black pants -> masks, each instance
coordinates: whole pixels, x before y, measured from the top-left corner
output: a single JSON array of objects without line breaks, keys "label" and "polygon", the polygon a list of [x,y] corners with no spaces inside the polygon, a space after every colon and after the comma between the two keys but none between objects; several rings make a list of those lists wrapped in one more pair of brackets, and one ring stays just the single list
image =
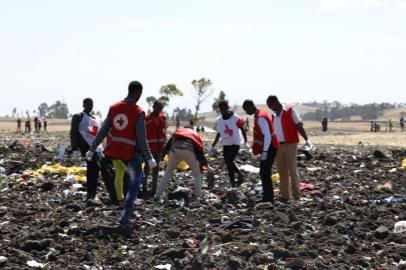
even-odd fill
[{"label": "black pants", "polygon": [[231,187],[235,187],[235,173],[239,173],[239,171],[234,161],[238,153],[239,149],[239,145],[226,145],[224,146],[223,147],[223,154],[224,160],[226,164],[230,181]]},{"label": "black pants", "polygon": [[274,192],[272,180],[272,171],[271,173],[272,166],[275,160],[277,149],[272,147],[272,145],[271,145],[268,151],[267,159],[265,160],[261,160],[260,163],[260,175],[262,184],[263,194],[263,200],[266,201],[273,202],[274,198]]},{"label": "black pants", "polygon": [[112,167],[111,160],[106,157],[102,159],[96,154],[94,154],[92,160],[87,162],[87,171],[86,175],[87,179],[87,198],[94,198],[96,194],[97,187],[99,175],[101,171],[102,178],[105,184],[109,197],[112,201],[116,200],[116,195],[114,185],[114,171]]}]

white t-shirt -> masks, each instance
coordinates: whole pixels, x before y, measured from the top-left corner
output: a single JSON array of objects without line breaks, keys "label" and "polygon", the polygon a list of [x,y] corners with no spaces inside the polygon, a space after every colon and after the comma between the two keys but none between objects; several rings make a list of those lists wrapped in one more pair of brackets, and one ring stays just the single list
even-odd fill
[{"label": "white t-shirt", "polygon": [[[278,117],[275,113],[274,116],[273,123],[274,125],[275,133],[277,137],[280,142],[285,142],[285,137],[283,132],[282,123],[282,116],[287,110],[288,112],[288,108],[284,107],[281,112],[279,116]],[[302,122],[302,120],[300,116],[296,109],[292,108],[292,118],[294,123],[297,124]]]},{"label": "white t-shirt", "polygon": [[239,128],[243,126],[245,121],[238,116],[239,115],[233,114],[231,117],[226,120],[221,117],[223,116],[220,116],[216,118],[216,122],[217,130],[220,135],[222,145],[240,145],[242,142],[241,136]]},{"label": "white t-shirt", "polygon": [[[79,131],[83,139],[87,142],[89,146],[91,146],[100,128],[100,123],[94,117],[82,112],[82,119],[80,123],[79,124]],[[100,144],[97,148],[96,152],[102,152],[104,147]]]}]

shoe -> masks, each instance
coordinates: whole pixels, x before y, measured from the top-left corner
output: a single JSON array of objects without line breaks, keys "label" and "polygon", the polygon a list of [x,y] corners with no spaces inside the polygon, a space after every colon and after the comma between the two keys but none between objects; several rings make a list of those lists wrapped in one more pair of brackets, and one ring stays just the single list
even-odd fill
[{"label": "shoe", "polygon": [[241,186],[244,181],[245,175],[242,173],[240,173],[238,174],[237,187]]}]

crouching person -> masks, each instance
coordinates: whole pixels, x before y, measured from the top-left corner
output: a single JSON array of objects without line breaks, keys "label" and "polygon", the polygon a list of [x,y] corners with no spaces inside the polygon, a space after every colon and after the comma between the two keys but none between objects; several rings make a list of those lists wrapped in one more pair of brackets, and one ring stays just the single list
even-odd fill
[{"label": "crouching person", "polygon": [[202,172],[203,166],[207,167],[207,161],[203,152],[203,143],[201,137],[195,132],[191,126],[186,126],[183,128],[178,129],[168,141],[164,147],[162,154],[162,158],[169,153],[168,164],[163,178],[160,180],[154,200],[159,200],[169,181],[173,175],[173,171],[176,169],[177,165],[180,161],[185,161],[191,168],[194,179],[195,197],[199,199],[202,195],[201,187],[202,185],[203,176]]}]

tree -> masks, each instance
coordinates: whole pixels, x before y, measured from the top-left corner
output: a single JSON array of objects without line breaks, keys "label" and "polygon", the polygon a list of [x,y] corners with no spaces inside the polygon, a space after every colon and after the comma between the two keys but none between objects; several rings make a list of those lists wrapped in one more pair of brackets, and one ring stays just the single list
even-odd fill
[{"label": "tree", "polygon": [[178,115],[179,115],[180,122],[181,121],[189,121],[192,117],[192,111],[189,109],[184,108],[180,109],[178,106],[177,108],[173,110],[172,118],[175,119],[175,116]]},{"label": "tree", "polygon": [[146,103],[147,101],[149,107],[150,109],[153,105],[153,104],[157,99],[153,96],[149,96],[146,98]]},{"label": "tree", "polygon": [[222,101],[227,101],[227,102],[229,101],[225,99],[226,93],[225,95],[224,91],[220,91],[218,97],[214,99],[214,103],[212,105],[212,109],[218,113],[220,112],[218,106],[219,102]]},{"label": "tree", "polygon": [[69,111],[66,103],[65,102],[57,101],[52,105],[49,108],[49,115],[47,115],[51,118],[66,119],[67,119],[69,115]]},{"label": "tree", "polygon": [[176,96],[183,96],[183,92],[174,84],[169,84],[161,86],[159,92],[161,95],[158,99],[153,96],[150,96],[146,98],[146,100],[150,108],[152,107],[154,102],[158,100],[163,103],[164,108],[169,102],[171,97]]},{"label": "tree", "polygon": [[49,108],[47,104],[48,103],[41,103],[38,107],[38,112],[40,117],[47,117],[49,112]]},{"label": "tree", "polygon": [[195,112],[194,117],[194,121],[197,122],[197,115],[200,109],[201,104],[209,97],[211,96],[214,90],[209,87],[213,84],[212,83],[210,79],[202,78],[198,80],[194,80],[190,83],[193,85],[194,89],[194,97],[196,101]]}]

